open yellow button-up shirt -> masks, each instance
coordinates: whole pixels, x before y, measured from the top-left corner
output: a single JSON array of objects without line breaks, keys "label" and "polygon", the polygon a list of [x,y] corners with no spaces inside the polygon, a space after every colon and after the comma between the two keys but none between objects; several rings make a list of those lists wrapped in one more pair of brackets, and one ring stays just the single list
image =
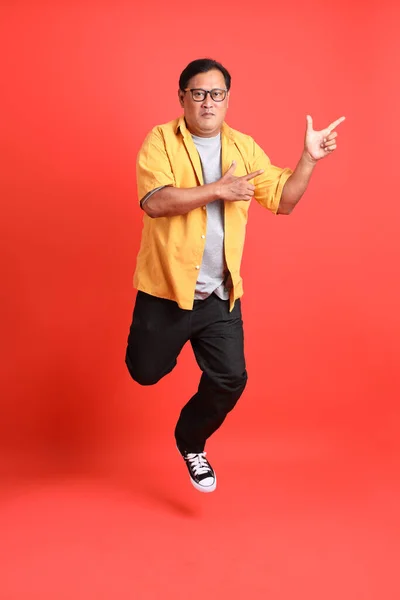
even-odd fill
[{"label": "open yellow button-up shirt", "polygon": [[[207,227],[207,212],[202,206],[182,216],[151,218],[145,213],[144,217],[142,237],[133,284],[137,289],[157,297],[173,300],[183,309],[193,309],[195,289],[204,250]],[[163,186],[174,186],[180,188],[195,187],[204,183],[200,158],[190,133],[186,126],[184,118],[180,118],[155,128],[147,135],[137,157],[137,182],[139,201],[156,188]],[[242,176],[260,169],[265,171],[251,182],[255,185],[254,199],[261,205],[276,214],[284,185],[293,171],[273,166],[267,156],[251,137],[234,130],[224,123],[221,131],[222,174],[226,173],[235,159],[236,163],[235,176]],[[243,288],[240,270],[250,201],[225,202],[224,209],[225,234],[224,239],[226,264],[231,276],[233,286],[230,295],[230,309],[232,310],[236,299],[242,296]]]}]

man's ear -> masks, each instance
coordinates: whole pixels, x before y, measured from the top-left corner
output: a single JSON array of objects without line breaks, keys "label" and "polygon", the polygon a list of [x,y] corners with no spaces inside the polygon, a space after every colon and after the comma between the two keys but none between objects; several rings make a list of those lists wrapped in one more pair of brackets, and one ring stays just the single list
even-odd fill
[{"label": "man's ear", "polygon": [[184,100],[183,102],[184,96],[184,94],[179,88],[178,92],[178,96],[181,107],[185,106],[184,105]]}]

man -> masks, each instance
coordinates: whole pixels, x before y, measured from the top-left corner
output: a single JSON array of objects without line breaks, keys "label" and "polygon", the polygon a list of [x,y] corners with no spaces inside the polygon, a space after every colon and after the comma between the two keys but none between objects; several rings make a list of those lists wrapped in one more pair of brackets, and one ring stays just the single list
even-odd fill
[{"label": "man", "polygon": [[322,131],[314,131],[311,117],[307,115],[307,127],[303,154],[294,172],[273,166],[265,153],[252,138],[230,128],[224,121],[230,98],[231,76],[219,62],[201,58],[190,63],[180,75],[178,96],[184,115],[171,122],[154,128],[145,139],[137,159],[137,182],[140,205],[144,212],[144,225],[134,281],[138,290],[126,354],[126,364],[133,379],[142,385],[155,384],[175,367],[179,353],[189,340],[202,373],[198,390],[182,409],[175,431],[176,444],[186,463],[192,483],[197,490],[210,493],[216,489],[216,475],[206,457],[205,441],[219,428],[242,394],[247,380],[243,343],[243,328],[240,299],[243,293],[240,269],[249,204],[252,198],[275,214],[289,215],[304,193],[317,161],[336,150],[336,127],[345,117],[340,118]]}]

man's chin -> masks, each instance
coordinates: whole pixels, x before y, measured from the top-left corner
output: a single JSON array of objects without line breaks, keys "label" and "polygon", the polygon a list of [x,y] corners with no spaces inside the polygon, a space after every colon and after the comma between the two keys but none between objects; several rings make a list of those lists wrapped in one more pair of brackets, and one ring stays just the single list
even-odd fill
[{"label": "man's chin", "polygon": [[215,132],[217,133],[220,129],[220,128],[214,119],[206,119],[208,120],[203,120],[199,123],[198,124],[199,130],[209,133],[211,132]]},{"label": "man's chin", "polygon": [[221,127],[216,123],[215,119],[200,119],[191,126],[188,123],[188,128],[190,132],[201,137],[212,137],[213,135],[217,135],[220,131]]}]

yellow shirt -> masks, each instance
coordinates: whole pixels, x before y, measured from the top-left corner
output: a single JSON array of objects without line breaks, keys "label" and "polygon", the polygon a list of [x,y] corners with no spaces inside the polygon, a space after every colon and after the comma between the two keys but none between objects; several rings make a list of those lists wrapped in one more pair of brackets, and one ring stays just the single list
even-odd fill
[{"label": "yellow shirt", "polygon": [[[153,296],[176,301],[181,308],[189,310],[193,308],[195,289],[204,250],[207,227],[207,212],[203,206],[184,215],[154,218],[144,215],[142,238],[134,278],[134,287]],[[174,186],[180,188],[187,188],[203,185],[202,169],[199,155],[184,119],[180,118],[155,128],[147,135],[137,157],[137,182],[139,201],[156,188],[163,186]],[[275,214],[278,209],[284,184],[292,173],[291,169],[282,169],[271,165],[269,158],[251,137],[234,130],[224,122],[221,133],[222,174],[226,173],[235,159],[237,165],[234,175],[239,177],[261,169],[265,171],[251,182],[255,185],[254,199],[260,204]],[[240,270],[250,201],[224,202],[224,220],[225,230],[224,241],[226,262],[233,284],[230,295],[230,311],[236,299],[242,296],[243,288]]]}]

